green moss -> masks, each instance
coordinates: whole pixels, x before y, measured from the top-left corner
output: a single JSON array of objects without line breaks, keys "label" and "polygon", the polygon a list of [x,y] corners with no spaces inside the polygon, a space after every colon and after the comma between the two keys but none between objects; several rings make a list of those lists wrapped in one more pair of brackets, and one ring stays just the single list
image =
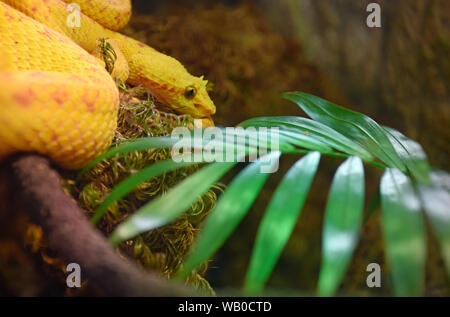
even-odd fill
[{"label": "green moss", "polygon": [[[216,192],[223,190],[220,184],[215,186],[202,197],[181,217],[171,224],[143,234],[118,246],[118,250],[121,254],[136,261],[142,269],[156,271],[166,278],[171,278],[179,268],[183,259],[193,242],[198,227],[206,216],[214,206],[217,199]],[[66,178],[66,188],[90,217],[113,187],[133,173],[156,162],[170,158],[170,149],[152,149],[119,156],[103,161],[85,175],[79,182],[75,182],[73,178]],[[151,96],[145,89],[139,87],[131,88],[122,83],[118,83],[121,97],[117,129],[114,142],[135,138],[153,136],[170,135],[173,128],[180,126],[190,127],[193,123],[192,117],[185,115],[179,115],[158,111]],[[141,184],[123,199],[113,204],[97,226],[105,235],[109,235],[118,224],[122,222],[141,206],[157,196],[163,194],[180,181],[197,170],[199,166],[190,166],[151,179]],[[209,293],[214,293],[208,282],[203,277],[208,265],[204,265],[204,269],[187,277],[186,283],[191,286],[205,291]]]}]

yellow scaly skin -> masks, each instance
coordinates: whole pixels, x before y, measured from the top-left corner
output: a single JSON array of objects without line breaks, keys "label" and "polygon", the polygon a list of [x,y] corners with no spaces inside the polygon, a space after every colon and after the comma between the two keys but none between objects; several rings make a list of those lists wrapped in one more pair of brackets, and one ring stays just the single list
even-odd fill
[{"label": "yellow scaly skin", "polygon": [[[215,113],[215,107],[206,90],[207,81],[189,74],[182,64],[144,44],[106,28],[98,23],[103,23],[107,28],[119,29],[129,21],[131,5],[129,0],[77,0],[82,12],[79,27],[69,27],[67,4],[59,0],[0,0],[0,159],[20,151],[33,151],[49,156],[54,162],[67,169],[79,169],[108,148],[114,136],[119,100],[118,91],[112,78],[98,59],[90,54],[98,50],[99,38],[106,38],[114,48],[119,59],[115,65],[115,70],[131,84],[145,86],[161,101],[173,108],[177,113],[190,114],[196,118],[205,118],[204,122],[211,124],[209,116]],[[123,64],[126,70],[117,69]],[[98,22],[92,20],[104,17]]]}]

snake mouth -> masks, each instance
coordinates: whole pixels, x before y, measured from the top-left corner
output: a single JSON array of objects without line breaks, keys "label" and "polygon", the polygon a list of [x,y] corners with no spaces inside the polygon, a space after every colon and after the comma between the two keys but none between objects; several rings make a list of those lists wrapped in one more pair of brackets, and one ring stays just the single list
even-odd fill
[{"label": "snake mouth", "polygon": [[212,109],[208,107],[203,106],[202,104],[194,103],[195,108],[200,112],[205,115],[211,115],[215,113],[216,112]]},{"label": "snake mouth", "polygon": [[196,118],[196,120],[194,122],[195,128],[201,129],[202,128],[214,127],[215,126],[214,122],[211,117],[204,117],[202,118]]}]

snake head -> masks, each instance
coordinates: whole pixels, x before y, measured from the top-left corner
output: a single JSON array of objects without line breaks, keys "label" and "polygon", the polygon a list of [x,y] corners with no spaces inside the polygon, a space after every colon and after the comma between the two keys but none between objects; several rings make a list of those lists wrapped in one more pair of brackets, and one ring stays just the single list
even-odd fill
[{"label": "snake head", "polygon": [[178,111],[192,115],[195,118],[201,118],[208,117],[216,113],[216,108],[213,102],[210,98],[208,92],[208,81],[203,79],[203,76],[197,77],[192,76],[189,81],[185,83],[185,85],[183,93],[179,95],[178,102],[180,107]]},{"label": "snake head", "polygon": [[142,85],[148,88],[157,99],[180,114],[189,114],[195,118],[205,118],[215,114],[216,108],[208,93],[208,81],[204,80],[203,76],[199,77],[191,75],[179,61],[164,54],[158,52],[148,47],[136,48],[143,51],[138,54],[134,54],[128,62],[130,69],[130,76],[127,81],[134,85]]},{"label": "snake head", "polygon": [[135,84],[142,84],[150,89],[152,93],[158,100],[174,110],[179,114],[188,114],[195,118],[205,118],[215,114],[216,108],[208,93],[208,82],[201,77],[196,77],[189,74],[185,71],[182,76],[172,77],[171,80],[162,81],[160,76],[156,77],[161,81],[159,82],[145,78],[139,81],[135,82]]}]

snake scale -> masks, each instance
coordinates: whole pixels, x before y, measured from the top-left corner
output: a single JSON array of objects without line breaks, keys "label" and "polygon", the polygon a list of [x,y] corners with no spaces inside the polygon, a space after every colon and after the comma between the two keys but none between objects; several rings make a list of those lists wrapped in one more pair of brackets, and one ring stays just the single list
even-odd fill
[{"label": "snake scale", "polygon": [[[60,0],[0,0],[0,160],[16,152],[35,152],[47,156],[63,168],[80,169],[108,148],[113,140],[119,105],[119,93],[113,77],[121,79],[132,85],[141,85],[149,89],[155,97],[178,113],[191,115],[195,118],[204,118],[206,123],[215,111],[215,107],[207,92],[207,80],[191,75],[180,62],[144,44],[117,32],[127,24],[131,14],[131,0],[73,0],[80,7],[78,24],[68,23],[68,4]],[[112,48],[117,59],[111,74],[104,68],[107,63],[99,57],[99,48],[102,39]]]}]

